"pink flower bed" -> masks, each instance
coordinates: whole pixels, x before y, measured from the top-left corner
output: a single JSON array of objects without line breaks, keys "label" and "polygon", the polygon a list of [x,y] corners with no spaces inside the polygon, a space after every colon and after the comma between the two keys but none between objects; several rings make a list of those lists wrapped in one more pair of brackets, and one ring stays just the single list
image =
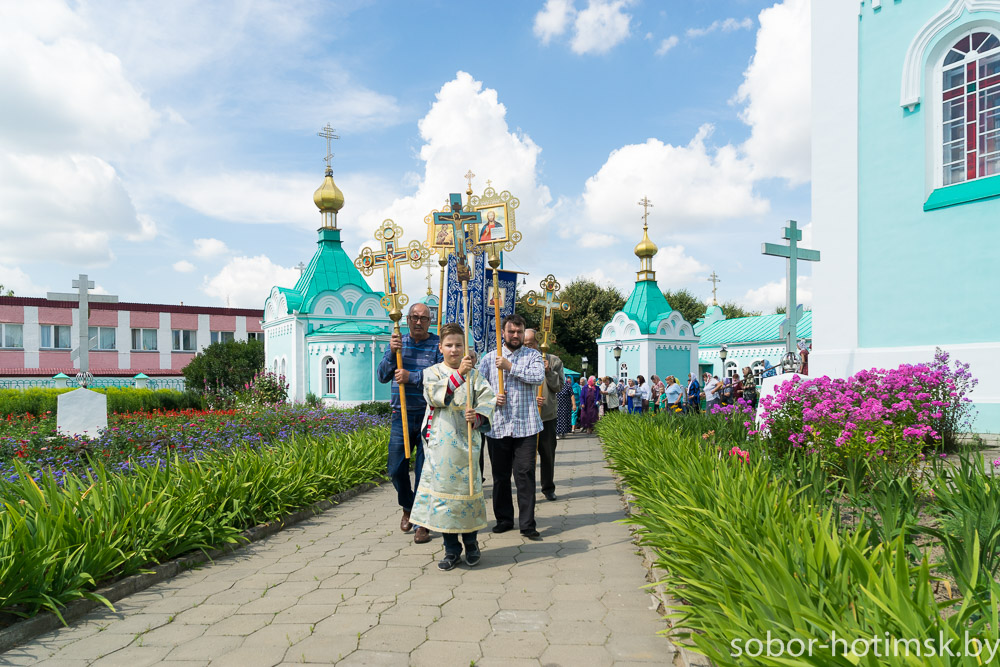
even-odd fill
[{"label": "pink flower bed", "polygon": [[765,440],[771,453],[780,456],[798,451],[822,456],[835,466],[849,458],[876,457],[907,465],[917,461],[925,448],[952,444],[957,432],[971,428],[970,401],[967,395],[977,383],[968,371],[968,365],[957,362],[951,367],[948,354],[939,349],[931,364],[903,365],[894,369],[874,369],[862,371],[845,380],[825,377],[806,379],[797,376],[781,385],[775,394],[761,399],[762,430],[767,436]]}]

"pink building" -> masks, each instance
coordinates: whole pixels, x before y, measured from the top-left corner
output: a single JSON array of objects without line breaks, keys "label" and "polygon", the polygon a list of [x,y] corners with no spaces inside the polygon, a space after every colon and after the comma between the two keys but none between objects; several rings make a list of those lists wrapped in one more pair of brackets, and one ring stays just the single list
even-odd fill
[{"label": "pink building", "polygon": [[[263,310],[117,302],[90,302],[89,306],[88,331],[90,372],[96,377],[131,378],[141,373],[152,378],[177,378],[196,353],[214,342],[262,338]],[[78,302],[43,298],[0,296],[0,379],[30,378],[49,379],[60,373],[73,377],[78,372],[79,362],[71,357],[79,337]]]}]

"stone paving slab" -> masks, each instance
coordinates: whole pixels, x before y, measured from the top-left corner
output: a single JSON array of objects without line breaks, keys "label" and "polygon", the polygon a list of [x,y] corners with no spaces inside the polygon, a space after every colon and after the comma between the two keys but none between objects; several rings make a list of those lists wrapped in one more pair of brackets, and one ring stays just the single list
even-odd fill
[{"label": "stone paving slab", "polygon": [[513,531],[499,535],[481,532],[482,562],[476,569],[462,565],[447,573],[435,568],[444,548],[439,534],[427,545],[414,545],[411,535],[398,531],[399,513],[393,489],[387,484],[225,557],[119,601],[116,612],[97,610],[72,626],[54,631],[0,655],[0,663],[12,665],[236,665],[246,667],[303,664],[464,666],[511,666],[674,665],[677,649],[657,632],[667,627],[655,609],[657,602],[643,587],[647,576],[627,526],[618,522],[626,514],[596,437],[573,436],[559,441],[556,468],[558,501],[539,500],[535,515],[543,541],[531,542]]}]

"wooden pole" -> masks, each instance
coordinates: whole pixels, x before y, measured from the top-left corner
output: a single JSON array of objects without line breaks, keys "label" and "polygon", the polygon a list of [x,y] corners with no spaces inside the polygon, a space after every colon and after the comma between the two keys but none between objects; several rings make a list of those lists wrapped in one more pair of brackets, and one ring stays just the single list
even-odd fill
[{"label": "wooden pole", "polygon": [[[411,455],[411,451],[409,435],[409,426],[407,418],[407,411],[404,385],[397,382],[399,394],[402,423],[405,459],[409,459]],[[390,313],[390,317],[393,318],[395,335],[402,337],[399,321],[401,313]],[[402,354],[401,349],[396,351],[396,363],[397,369],[403,369]]]},{"label": "wooden pole", "polygon": [[[489,261],[493,274],[493,293],[497,355],[499,358],[502,354],[502,337],[500,313],[500,297],[498,279],[498,269],[500,260],[494,246],[490,247]],[[502,369],[497,369],[498,373],[498,395],[505,395],[504,377]]]},{"label": "wooden pole", "polygon": [[[464,325],[465,356],[469,356],[468,330],[469,324],[468,297],[468,278],[467,269],[462,282]],[[469,494],[471,497],[474,493],[473,468],[473,446],[472,441],[473,433],[472,424],[467,421],[468,453],[469,479]],[[466,384],[467,393],[466,408],[468,409],[472,407],[472,391],[470,384],[473,378],[472,372],[470,372]]]},{"label": "wooden pole", "polygon": [[440,274],[439,301],[438,305],[437,330],[439,335],[441,330],[444,307],[445,268],[448,262],[448,255],[443,249],[439,258]]},{"label": "wooden pole", "polygon": [[[543,358],[543,369],[544,367],[545,359],[549,348],[548,341],[548,331],[543,328],[543,339],[542,343],[539,347]],[[543,395],[546,379],[543,373],[543,383],[538,387],[537,396],[540,399]],[[537,459],[540,443],[540,431],[536,436],[536,457]],[[542,406],[538,405],[539,416],[541,416]],[[545,324],[545,320],[543,320],[543,325]]]}]

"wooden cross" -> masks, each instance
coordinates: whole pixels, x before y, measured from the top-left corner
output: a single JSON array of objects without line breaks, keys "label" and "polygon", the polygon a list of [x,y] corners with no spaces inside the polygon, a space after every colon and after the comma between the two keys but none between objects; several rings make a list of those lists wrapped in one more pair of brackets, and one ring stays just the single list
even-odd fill
[{"label": "wooden cross", "polygon": [[717,283],[722,281],[721,280],[713,269],[713,272],[707,280],[713,283],[713,289],[712,287],[713,297],[713,305],[718,305],[717,298]]},{"label": "wooden cross", "polygon": [[538,295],[534,290],[530,290],[525,296],[524,301],[527,306],[543,309],[541,326],[542,334],[542,342],[540,346],[543,353],[547,353],[549,347],[548,342],[553,323],[553,316],[555,312],[569,313],[572,307],[568,302],[561,301],[557,292],[561,287],[552,274],[549,275],[539,283],[544,293]]},{"label": "wooden cross", "polygon": [[638,205],[643,206],[644,212],[643,214],[644,226],[648,226],[648,209],[653,207],[653,205],[645,195],[644,198],[638,202]]},{"label": "wooden cross", "polygon": [[787,258],[786,293],[786,320],[782,326],[785,334],[786,354],[795,354],[796,348],[796,326],[799,313],[797,306],[797,261],[820,261],[820,252],[815,250],[799,248],[797,244],[802,238],[802,232],[797,227],[797,222],[789,219],[787,227],[783,228],[783,238],[790,242],[787,246],[768,243],[762,243],[762,254]]},{"label": "wooden cross", "polygon": [[401,306],[406,305],[408,299],[402,292],[399,268],[407,264],[418,270],[429,256],[429,249],[417,241],[411,241],[406,248],[401,245],[402,229],[391,220],[385,220],[375,234],[375,238],[381,242],[382,247],[379,252],[367,247],[363,248],[361,254],[355,261],[355,266],[367,276],[371,275],[375,269],[383,269],[384,275],[385,295],[382,300],[382,305],[389,313],[390,319],[397,323],[401,316]]},{"label": "wooden cross", "polygon": [[467,263],[466,230],[468,225],[474,225],[473,229],[482,222],[482,216],[478,211],[468,212],[462,212],[462,198],[460,193],[450,193],[450,212],[433,212],[434,225],[451,224],[453,232],[453,239],[455,246],[455,252],[459,264],[465,267]]},{"label": "wooden cross", "polygon": [[333,132],[335,131],[328,122],[321,132],[317,133],[317,136],[326,138],[327,148],[327,154],[324,159],[326,161],[328,169],[332,169],[331,161],[334,156],[331,151],[332,148],[331,141],[332,140],[341,138]]}]

